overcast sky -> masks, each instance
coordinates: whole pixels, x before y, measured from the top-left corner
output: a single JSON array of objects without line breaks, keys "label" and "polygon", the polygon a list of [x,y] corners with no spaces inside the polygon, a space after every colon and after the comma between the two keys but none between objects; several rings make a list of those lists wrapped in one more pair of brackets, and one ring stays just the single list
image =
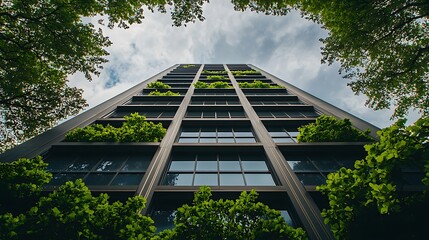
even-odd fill
[{"label": "overcast sky", "polygon": [[225,0],[217,0],[205,5],[204,10],[205,21],[188,24],[187,27],[173,27],[170,15],[157,13],[146,12],[146,17],[142,24],[133,26],[126,30],[121,29],[107,30],[103,33],[109,36],[113,44],[108,50],[110,52],[109,63],[105,64],[100,76],[89,83],[81,74],[72,75],[70,84],[84,89],[84,95],[91,108],[177,63],[250,63],[310,93],[379,127],[385,127],[393,123],[389,120],[392,110],[374,111],[364,106],[365,96],[355,96],[347,86],[347,81],[338,74],[339,65],[326,66],[320,63],[321,56],[319,39],[326,36],[327,32],[318,25],[300,17],[299,13],[293,12],[283,17],[269,16],[252,12],[235,12],[230,2]]}]

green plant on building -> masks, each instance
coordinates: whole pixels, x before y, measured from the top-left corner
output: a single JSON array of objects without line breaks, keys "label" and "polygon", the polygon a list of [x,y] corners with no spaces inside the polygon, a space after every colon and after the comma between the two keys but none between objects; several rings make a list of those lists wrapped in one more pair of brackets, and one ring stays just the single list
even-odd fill
[{"label": "green plant on building", "polygon": [[312,123],[299,127],[298,130],[300,133],[297,138],[298,142],[363,142],[374,141],[374,139],[369,136],[370,132],[369,129],[363,132],[353,128],[351,123],[349,119],[345,119],[341,120],[331,116],[322,115],[317,118],[315,123]]},{"label": "green plant on building", "polygon": [[178,92],[173,92],[169,90],[165,92],[161,92],[157,90],[153,91],[152,91],[147,95],[150,96],[180,96],[180,93]]},{"label": "green plant on building", "polygon": [[208,70],[204,70],[203,69],[202,74],[215,74],[213,75],[220,74],[227,74],[227,73],[226,71],[222,71]]},{"label": "green plant on building", "polygon": [[65,137],[65,141],[74,142],[157,142],[161,140],[166,133],[166,130],[161,123],[156,124],[152,122],[147,122],[145,116],[142,116],[137,113],[133,113],[129,116],[124,116],[125,120],[122,127],[116,128],[110,125],[104,126],[100,124],[95,124],[82,128],[77,128],[67,133]]},{"label": "green plant on building", "polygon": [[220,81],[213,82],[209,84],[201,81],[196,81],[198,82],[194,83],[195,88],[212,88],[210,89],[217,88],[231,88],[233,87],[229,85],[228,82]]},{"label": "green plant on building", "polygon": [[148,88],[163,89],[167,89],[171,88],[171,86],[160,81],[156,81],[156,82],[149,83],[147,86]]},{"label": "green plant on building", "polygon": [[282,86],[276,85],[272,85],[268,83],[264,83],[264,82],[258,80],[254,80],[254,81],[250,83],[248,82],[239,82],[238,84],[240,88],[285,88]]},{"label": "green plant on building", "polygon": [[197,66],[194,64],[186,64],[188,65],[184,65],[183,68],[188,68]]},{"label": "green plant on building", "polygon": [[206,77],[208,78],[206,79],[211,80],[224,80],[226,79],[225,76],[219,75],[211,75]]},{"label": "green plant on building", "polygon": [[260,72],[255,70],[234,70],[236,71],[231,71],[231,73],[235,76],[240,76],[255,75],[260,74]]}]

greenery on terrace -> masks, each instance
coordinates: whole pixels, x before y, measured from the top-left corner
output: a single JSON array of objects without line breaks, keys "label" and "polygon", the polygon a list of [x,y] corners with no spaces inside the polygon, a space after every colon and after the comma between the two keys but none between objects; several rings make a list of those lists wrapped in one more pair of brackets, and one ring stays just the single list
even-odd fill
[{"label": "greenery on terrace", "polygon": [[220,75],[211,75],[206,77],[208,78],[206,79],[211,80],[224,80],[228,79],[224,76]]},{"label": "greenery on terrace", "polygon": [[164,92],[161,92],[157,90],[153,91],[152,91],[147,95],[150,96],[180,96],[180,93],[178,92],[173,92],[169,90]]},{"label": "greenery on terrace", "polygon": [[129,116],[124,116],[125,120],[123,123],[122,127],[116,128],[110,125],[104,126],[100,124],[95,124],[87,126],[83,128],[77,128],[67,133],[65,137],[65,141],[74,142],[157,142],[161,140],[166,133],[166,130],[161,123],[156,124],[152,122],[147,122],[145,116],[141,116],[137,113],[133,113]]},{"label": "greenery on terrace", "polygon": [[238,84],[240,88],[285,88],[282,86],[276,85],[272,85],[269,83],[265,83],[261,81],[257,80],[254,80],[254,81],[250,83],[248,82],[239,82]]},{"label": "greenery on terrace", "polygon": [[[427,190],[429,183],[429,117],[419,119],[411,126],[405,126],[405,120],[400,120],[391,126],[378,132],[380,141],[365,145],[367,155],[364,159],[356,161],[353,169],[342,168],[338,171],[329,174],[325,185],[316,188],[329,198],[329,208],[323,210],[322,215],[338,239],[426,239],[428,234],[427,225],[427,218],[429,211],[429,194]],[[401,191],[410,179],[405,176],[408,168],[414,173],[414,184],[426,185],[426,191],[406,192]]]},{"label": "greenery on terrace", "polygon": [[203,69],[202,74],[227,74],[227,73],[226,71],[222,71],[208,70],[204,70]]},{"label": "greenery on terrace", "polygon": [[258,194],[253,190],[249,193],[243,192],[237,200],[212,200],[210,188],[202,187],[195,194],[193,205],[184,205],[178,209],[174,222],[175,226],[170,230],[165,230],[157,234],[153,221],[150,217],[140,214],[145,207],[145,199],[140,196],[129,197],[125,202],[110,202],[108,194],[102,193],[94,197],[81,179],[71,182],[67,182],[46,196],[41,196],[42,187],[52,179],[52,174],[46,171],[47,164],[42,161],[41,156],[35,159],[20,159],[11,163],[0,163],[0,182],[2,197],[0,201],[0,239],[16,240],[29,239],[63,239],[68,240],[83,239],[87,240],[122,239],[151,239],[155,240],[168,239],[281,239],[301,240],[306,238],[305,232],[300,228],[294,228],[286,224],[280,213],[257,201]]},{"label": "greenery on terrace", "polygon": [[363,142],[374,141],[374,139],[369,136],[370,132],[369,129],[363,132],[353,128],[351,123],[349,119],[345,119],[341,120],[331,116],[322,115],[317,118],[315,123],[312,123],[299,127],[298,130],[300,133],[297,138],[298,142]]},{"label": "greenery on terrace", "polygon": [[167,89],[171,88],[171,86],[160,81],[156,81],[156,82],[149,83],[147,86],[148,88],[163,89]]},{"label": "greenery on terrace", "polygon": [[209,84],[202,81],[196,81],[198,82],[194,83],[195,88],[227,88],[231,88],[233,87],[229,85],[228,82],[223,81],[219,81],[213,82]]},{"label": "greenery on terrace", "polygon": [[243,76],[252,75],[256,75],[260,74],[260,72],[255,70],[234,70],[230,72],[235,76]]}]

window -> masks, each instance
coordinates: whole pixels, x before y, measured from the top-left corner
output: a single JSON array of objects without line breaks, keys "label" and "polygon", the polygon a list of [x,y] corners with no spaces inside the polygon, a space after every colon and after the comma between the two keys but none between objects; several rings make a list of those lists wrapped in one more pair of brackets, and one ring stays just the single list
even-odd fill
[{"label": "window", "polygon": [[296,128],[294,129],[288,129],[281,127],[270,127],[267,129],[274,142],[279,143],[296,143],[297,141],[297,137],[299,134],[298,130]]},{"label": "window", "polygon": [[250,103],[253,105],[300,105],[304,104],[304,103],[298,100],[283,100],[285,101],[278,100],[274,101],[264,100],[259,101],[255,100],[251,100]]},{"label": "window", "polygon": [[277,111],[269,110],[271,111],[266,111],[258,110],[257,113],[259,117],[264,118],[315,118],[319,116],[320,115],[313,110],[309,110],[301,111],[295,110]]},{"label": "window", "polygon": [[239,101],[237,100],[192,100],[191,103],[191,105],[239,105]]},{"label": "window", "polygon": [[73,181],[81,177],[87,185],[92,186],[100,185],[119,186],[138,186],[151,160],[152,156],[145,153],[128,154],[124,153],[111,153],[106,155],[96,154],[68,154],[65,156],[60,155],[54,156],[49,156],[47,160],[48,165],[48,171],[53,173],[53,180],[48,184],[54,186],[61,185],[67,181]]},{"label": "window", "polygon": [[181,101],[177,100],[165,101],[153,101],[137,100],[133,100],[129,102],[128,101],[127,105],[180,105]]},{"label": "window", "polygon": [[187,112],[185,117],[190,118],[245,118],[245,116],[244,111],[221,111],[217,110],[215,111],[189,111]]},{"label": "window", "polygon": [[265,156],[260,153],[245,154],[225,153],[218,154],[212,153],[200,153],[192,155],[173,154],[166,174],[161,185],[180,186],[266,186],[277,186],[267,164]]},{"label": "window", "polygon": [[180,133],[178,141],[180,143],[256,143],[256,139],[250,127],[184,127]]},{"label": "window", "polygon": [[237,94],[234,92],[218,92],[214,91],[200,92],[195,91],[194,94],[196,96],[233,96]]},{"label": "window", "polygon": [[319,152],[320,153],[304,154],[297,153],[289,154],[284,154],[287,162],[303,185],[320,185],[325,183],[327,174],[338,170],[342,167],[352,168],[355,161],[360,159],[363,157],[359,154],[351,155],[348,152],[347,155],[323,153]]},{"label": "window", "polygon": [[166,110],[168,111],[116,111],[108,117],[111,118],[122,118],[125,116],[130,116],[131,113],[137,112],[140,114],[138,115],[143,115],[147,117],[145,118],[173,118],[176,112],[174,111],[170,111]]}]

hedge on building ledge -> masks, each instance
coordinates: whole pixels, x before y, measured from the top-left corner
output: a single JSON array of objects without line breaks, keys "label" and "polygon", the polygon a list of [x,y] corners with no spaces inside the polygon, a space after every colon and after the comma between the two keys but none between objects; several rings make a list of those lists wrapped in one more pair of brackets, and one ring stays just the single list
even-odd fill
[{"label": "hedge on building ledge", "polygon": [[254,80],[254,81],[250,83],[248,82],[240,82],[238,83],[240,88],[285,88],[282,86],[276,85],[272,85],[268,83],[264,83],[264,82],[258,80]]},{"label": "hedge on building ledge", "polygon": [[149,83],[147,86],[148,88],[163,89],[170,89],[171,87],[171,86],[160,81],[156,81],[156,82]]},{"label": "hedge on building ledge", "polygon": [[100,124],[96,124],[81,128],[77,128],[67,133],[65,137],[65,141],[72,142],[158,142],[165,136],[166,130],[161,123],[156,124],[152,122],[147,122],[145,116],[142,116],[137,113],[134,113],[129,116],[124,116],[125,120],[121,128],[116,128],[110,125],[104,126]]},{"label": "hedge on building ledge", "polygon": [[234,71],[234,70],[230,72],[235,76],[240,76],[255,75],[260,74],[260,72],[255,70],[236,70]]},{"label": "hedge on building ledge", "polygon": [[349,119],[345,119],[341,120],[335,118],[331,116],[322,115],[317,118],[315,123],[311,123],[298,128],[299,134],[297,138],[298,142],[363,142],[374,141],[374,139],[369,136],[370,131],[368,130],[363,132],[353,128],[351,123]]},{"label": "hedge on building ledge", "polygon": [[194,83],[195,88],[212,88],[210,89],[217,88],[231,88],[233,87],[229,85],[228,82],[220,81],[213,82],[209,84],[201,81],[196,81],[198,82]]},{"label": "hedge on building ledge", "polygon": [[150,96],[180,96],[180,93],[178,92],[173,92],[169,90],[165,92],[161,92],[157,90],[153,91],[152,91],[147,95]]}]

